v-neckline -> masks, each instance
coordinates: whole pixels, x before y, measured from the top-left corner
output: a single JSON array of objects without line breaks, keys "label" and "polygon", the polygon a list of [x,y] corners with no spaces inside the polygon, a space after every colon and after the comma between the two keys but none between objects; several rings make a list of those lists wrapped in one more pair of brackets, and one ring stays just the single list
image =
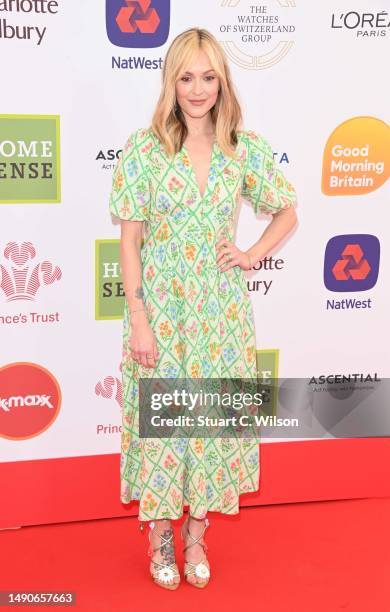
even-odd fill
[{"label": "v-neckline", "polygon": [[183,141],[182,149],[185,153],[189,161],[190,173],[192,177],[198,193],[200,199],[203,199],[206,195],[208,193],[211,176],[213,165],[215,151],[217,140],[215,137],[212,145],[209,169],[208,173],[204,192],[201,194],[199,186],[193,164],[188,149]]}]

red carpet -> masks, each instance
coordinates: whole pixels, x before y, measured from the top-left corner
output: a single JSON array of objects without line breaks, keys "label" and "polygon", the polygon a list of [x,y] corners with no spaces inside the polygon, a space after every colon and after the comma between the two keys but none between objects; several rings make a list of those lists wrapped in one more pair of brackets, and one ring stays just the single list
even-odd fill
[{"label": "red carpet", "polygon": [[[0,576],[0,590],[73,591],[77,592],[77,606],[68,610],[116,612],[160,610],[165,606],[171,611],[202,611],[248,610],[248,606],[263,612],[331,612],[341,610],[349,612],[388,612],[390,608],[390,498],[370,499],[275,505],[241,509],[239,516],[230,517],[209,513],[210,527],[206,532],[213,577],[205,591],[183,584],[175,592],[166,591],[151,583],[148,575],[147,530],[140,533],[136,517],[20,528],[0,532],[1,567]],[[180,546],[178,521],[175,525],[177,551]],[[30,610],[54,610],[58,607],[34,607]],[[178,563],[183,559],[178,553]]]}]

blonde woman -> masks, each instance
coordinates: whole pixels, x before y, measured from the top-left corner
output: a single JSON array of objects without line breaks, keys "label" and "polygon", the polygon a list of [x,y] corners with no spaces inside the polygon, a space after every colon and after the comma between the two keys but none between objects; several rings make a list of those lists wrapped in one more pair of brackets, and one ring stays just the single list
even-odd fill
[{"label": "blonde woman", "polygon": [[[125,294],[122,371],[123,395],[121,462],[121,500],[125,503],[138,499],[140,526],[149,521],[150,571],[155,582],[164,588],[177,589],[181,576],[175,561],[172,521],[183,516],[184,508],[188,507],[188,515],[181,528],[185,556],[184,575],[189,583],[201,589],[209,582],[210,570],[204,533],[208,524],[207,512],[238,514],[240,494],[259,490],[259,440],[220,438],[143,438],[139,437],[138,378],[256,378],[256,350],[253,312],[244,274],[286,235],[296,223],[296,192],[274,161],[272,149],[263,136],[252,130],[240,130],[241,112],[224,52],[214,36],[205,29],[192,28],[175,37],[167,52],[162,73],[162,88],[150,126],[137,128],[128,137],[114,172],[109,211],[121,219],[120,255]],[[272,221],[257,242],[244,252],[233,243],[237,207],[240,197],[247,199],[256,213],[272,213]]]}]

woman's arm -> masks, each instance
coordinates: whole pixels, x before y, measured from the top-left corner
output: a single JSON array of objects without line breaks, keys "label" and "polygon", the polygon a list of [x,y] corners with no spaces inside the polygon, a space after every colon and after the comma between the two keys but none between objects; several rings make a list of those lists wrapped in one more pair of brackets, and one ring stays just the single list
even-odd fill
[{"label": "woman's arm", "polygon": [[251,269],[257,262],[264,258],[273,247],[290,231],[297,221],[297,215],[294,206],[280,210],[272,215],[273,219],[267,227],[257,242],[252,245],[248,250],[242,251],[234,244],[225,238],[219,239],[215,245],[217,253],[216,260],[220,271],[224,272],[236,265],[247,271]]},{"label": "woman's arm", "polygon": [[132,317],[136,315],[141,320],[147,320],[146,311],[137,309],[145,308],[142,289],[142,275],[141,254],[140,256],[143,225],[143,221],[131,221],[121,220],[120,257],[121,261],[122,277],[124,285],[124,289],[129,309],[131,311],[136,309],[137,313],[132,313]]},{"label": "woman's arm", "polygon": [[[141,241],[142,239],[143,221],[133,221],[121,220],[120,261],[125,294],[128,305],[131,332],[130,345],[132,356],[136,361],[147,367],[155,367],[158,356],[157,343],[155,337],[148,320],[144,299],[142,283]],[[152,359],[147,359],[145,355],[153,355]]]},{"label": "woman's arm", "polygon": [[272,220],[267,227],[257,242],[253,244],[250,248],[245,251],[250,260],[250,267],[262,259],[273,249],[275,245],[279,243],[285,236],[295,225],[297,221],[297,215],[294,207],[292,206],[286,209],[282,209],[272,215]]}]

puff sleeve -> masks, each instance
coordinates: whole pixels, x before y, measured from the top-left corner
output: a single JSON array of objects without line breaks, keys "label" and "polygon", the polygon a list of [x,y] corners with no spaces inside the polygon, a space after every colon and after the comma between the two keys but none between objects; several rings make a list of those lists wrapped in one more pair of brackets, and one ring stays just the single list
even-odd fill
[{"label": "puff sleeve", "polygon": [[119,157],[113,173],[112,186],[109,201],[109,209],[110,213],[124,220],[136,220],[145,221],[149,220],[150,202],[151,198],[147,170],[147,159],[142,150],[145,138],[143,138],[144,130],[141,128],[130,134]]},{"label": "puff sleeve", "polygon": [[273,214],[282,209],[288,208],[292,206],[297,207],[297,198],[295,188],[286,178],[274,159],[272,150],[270,145],[266,139],[252,130],[247,132],[246,136],[247,150],[247,156],[241,192],[242,196],[250,202],[256,214],[261,212]]}]

